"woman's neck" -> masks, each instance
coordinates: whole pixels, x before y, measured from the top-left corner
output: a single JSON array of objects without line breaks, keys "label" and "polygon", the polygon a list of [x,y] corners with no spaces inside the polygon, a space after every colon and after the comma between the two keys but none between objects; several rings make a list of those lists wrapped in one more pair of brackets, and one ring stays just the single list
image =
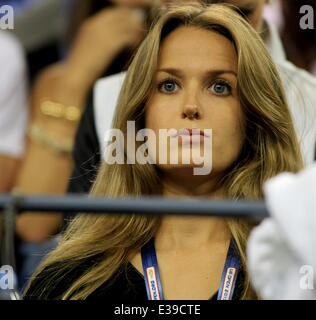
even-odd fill
[{"label": "woman's neck", "polygon": [[191,169],[179,169],[177,170],[171,170],[171,172],[166,172],[161,176],[163,187],[163,195],[166,197],[204,197],[219,198],[223,198],[224,196],[223,188],[219,187],[219,182],[223,175],[216,174],[206,175],[193,175]]},{"label": "woman's neck", "polygon": [[229,241],[230,237],[230,233],[227,224],[223,219],[210,217],[183,217],[169,216],[163,218],[160,226],[155,236],[155,242],[157,250],[169,250],[181,251],[203,249],[215,243],[221,243]]},{"label": "woman's neck", "polygon": [[[155,236],[155,240],[157,249],[165,250],[191,250],[206,247],[210,244],[214,244],[214,242],[227,242],[230,238],[230,234],[227,223],[224,219],[213,217],[171,216],[163,216],[161,224]],[[217,187],[218,179],[212,179],[209,177],[197,176],[191,176],[187,179],[183,177],[169,175],[163,177],[163,195],[167,197],[195,197],[224,198],[224,193],[222,189]]]}]

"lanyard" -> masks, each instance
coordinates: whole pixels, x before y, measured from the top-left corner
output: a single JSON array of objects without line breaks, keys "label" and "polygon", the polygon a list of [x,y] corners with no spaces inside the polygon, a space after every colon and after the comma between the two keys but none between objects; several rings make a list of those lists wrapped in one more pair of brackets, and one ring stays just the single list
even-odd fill
[{"label": "lanyard", "polygon": [[[148,299],[149,300],[164,300],[162,286],[161,282],[158,267],[158,263],[154,243],[154,238],[152,238],[141,250],[143,270],[144,270],[144,276]],[[231,300],[232,298],[235,287],[237,277],[240,266],[240,259],[237,253],[236,247],[233,239],[230,244],[224,268],[221,279],[220,286],[218,291],[217,300]]]}]

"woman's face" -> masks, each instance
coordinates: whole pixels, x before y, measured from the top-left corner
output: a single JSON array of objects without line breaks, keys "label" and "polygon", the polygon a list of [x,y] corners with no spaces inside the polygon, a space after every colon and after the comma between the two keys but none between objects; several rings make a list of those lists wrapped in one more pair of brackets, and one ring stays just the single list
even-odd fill
[{"label": "woman's face", "polygon": [[[159,138],[159,129],[176,129],[178,133],[183,129],[212,129],[212,137],[198,136],[201,140],[201,145],[196,144],[193,136],[177,136],[169,139],[177,139],[179,146],[179,164],[183,148],[191,148],[192,152],[200,152],[205,154],[205,148],[211,148],[212,154],[212,172],[220,172],[226,169],[235,161],[239,154],[244,140],[242,127],[243,117],[237,91],[237,56],[233,45],[228,39],[217,33],[192,27],[180,27],[171,33],[162,43],[159,57],[158,68],[153,81],[154,85],[152,93],[146,105],[146,112],[145,116],[146,128],[152,129]],[[189,164],[170,165],[156,164],[161,168],[166,170],[172,168],[190,168],[195,167],[191,156]],[[156,150],[158,159],[159,152],[157,143]],[[171,150],[168,155],[175,151]]]}]

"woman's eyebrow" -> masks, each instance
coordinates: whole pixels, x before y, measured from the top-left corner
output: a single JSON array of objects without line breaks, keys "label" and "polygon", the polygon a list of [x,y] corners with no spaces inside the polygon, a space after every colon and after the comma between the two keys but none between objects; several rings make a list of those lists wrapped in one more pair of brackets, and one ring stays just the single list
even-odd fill
[{"label": "woman's eyebrow", "polygon": [[[224,74],[229,73],[227,74],[232,74],[236,77],[237,77],[237,73],[235,71],[231,70],[220,69],[218,70],[210,70],[205,72],[207,78],[208,77],[215,77]],[[180,78],[183,77],[183,72],[180,70],[172,68],[161,68],[163,69],[158,69],[157,72],[163,72],[168,73]]]},{"label": "woman's eyebrow", "polygon": [[231,70],[209,70],[211,71],[207,71],[206,74],[209,77],[215,77],[219,76],[223,74],[231,74],[235,76],[237,79],[237,73],[235,71]]},{"label": "woman's eyebrow", "polygon": [[183,74],[180,70],[172,68],[161,68],[163,69],[159,69],[158,68],[157,73],[159,72],[163,72],[168,73],[180,78],[184,75]]}]

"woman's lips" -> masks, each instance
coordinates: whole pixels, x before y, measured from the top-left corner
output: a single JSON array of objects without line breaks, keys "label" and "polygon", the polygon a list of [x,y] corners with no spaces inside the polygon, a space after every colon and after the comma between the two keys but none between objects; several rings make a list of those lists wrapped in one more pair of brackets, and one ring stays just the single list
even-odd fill
[{"label": "woman's lips", "polygon": [[186,142],[195,143],[203,142],[205,138],[210,138],[210,136],[203,130],[195,128],[191,129],[192,128],[185,128],[177,131],[177,133],[172,137],[180,137],[182,141],[182,142]]},{"label": "woman's lips", "polygon": [[185,128],[177,131],[177,133],[172,137],[183,136],[198,136],[209,137],[209,135],[202,130],[197,128],[189,129],[191,128]]}]

